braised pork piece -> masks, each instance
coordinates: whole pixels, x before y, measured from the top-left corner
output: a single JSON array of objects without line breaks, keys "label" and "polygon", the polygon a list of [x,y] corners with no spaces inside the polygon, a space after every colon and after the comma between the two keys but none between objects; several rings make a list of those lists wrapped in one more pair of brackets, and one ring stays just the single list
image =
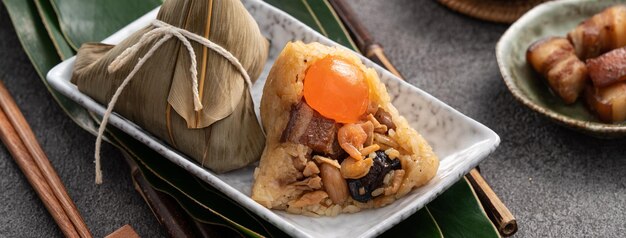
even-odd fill
[{"label": "braised pork piece", "polygon": [[597,57],[611,50],[626,46],[626,5],[617,5],[608,8],[601,12],[584,21],[566,35],[568,39],[573,45],[577,56],[582,60],[584,60]]},{"label": "braised pork piece", "polygon": [[616,49],[609,52],[596,58],[590,59],[586,61],[586,64],[588,69],[589,75],[595,87],[605,87],[626,80],[626,47]]},{"label": "braised pork piece", "polygon": [[537,72],[539,72],[547,81],[551,89],[565,102],[569,104],[574,103],[577,99],[579,95],[583,90],[588,78],[587,68],[583,62],[577,58],[573,47],[569,41],[562,37],[551,37],[534,43],[528,48],[527,55],[527,60]]},{"label": "braised pork piece", "polygon": [[[601,12],[582,22],[574,29],[568,33],[567,39],[562,37],[551,37],[537,41],[529,46],[526,56],[528,63],[547,80],[549,86],[567,105],[575,102],[581,93],[585,93],[584,100],[591,111],[596,114],[601,121],[614,123],[626,120],[626,5],[617,5],[608,8]],[[581,60],[585,60],[584,64]]]}]

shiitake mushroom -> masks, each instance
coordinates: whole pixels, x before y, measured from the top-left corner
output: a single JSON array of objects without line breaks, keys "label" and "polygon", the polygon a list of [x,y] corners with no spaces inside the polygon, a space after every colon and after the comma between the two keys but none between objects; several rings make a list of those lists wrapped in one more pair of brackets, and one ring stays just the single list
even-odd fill
[{"label": "shiitake mushroom", "polygon": [[375,152],[377,156],[372,160],[374,160],[373,164],[369,171],[365,176],[358,179],[347,179],[350,194],[354,200],[361,202],[367,202],[373,198],[371,194],[372,192],[383,185],[384,178],[390,171],[394,170],[401,169],[401,162],[397,159],[390,159],[384,151],[380,150]]}]

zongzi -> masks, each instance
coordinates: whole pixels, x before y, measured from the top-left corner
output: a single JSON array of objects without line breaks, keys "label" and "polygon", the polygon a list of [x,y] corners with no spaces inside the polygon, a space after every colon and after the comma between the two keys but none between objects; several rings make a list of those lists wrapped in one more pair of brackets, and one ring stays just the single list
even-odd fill
[{"label": "zongzi", "polygon": [[101,44],[85,44],[78,51],[72,79],[80,91],[104,104],[109,102],[109,108],[148,131],[174,148],[184,153],[215,172],[224,172],[242,167],[258,159],[261,153],[265,139],[255,114],[249,89],[261,72],[268,54],[268,42],[261,34],[257,25],[239,0],[166,0],[162,6],[155,22],[133,34],[116,46]]},{"label": "zongzi", "polygon": [[289,42],[273,65],[265,84],[261,104],[261,116],[267,139],[260,163],[254,174],[254,182],[251,198],[266,207],[298,214],[335,216],[340,213],[352,213],[368,208],[382,207],[409,193],[413,188],[422,186],[434,177],[440,162],[429,145],[408,123],[392,104],[384,84],[380,82],[376,71],[363,65],[358,57],[351,52],[337,47],[330,47],[317,43]]}]

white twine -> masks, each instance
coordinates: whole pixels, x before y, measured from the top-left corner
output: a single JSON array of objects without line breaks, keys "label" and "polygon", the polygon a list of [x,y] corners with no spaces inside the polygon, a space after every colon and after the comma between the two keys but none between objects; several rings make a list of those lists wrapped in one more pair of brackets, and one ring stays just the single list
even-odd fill
[{"label": "white twine", "polygon": [[117,89],[110,101],[99,128],[95,146],[95,158],[96,176],[95,180],[96,184],[102,184],[102,174],[100,160],[100,154],[103,134],[114,107],[123,90],[145,62],[153,55],[155,51],[167,41],[173,37],[178,38],[187,49],[190,57],[191,63],[190,71],[192,75],[192,90],[194,98],[193,102],[195,111],[200,111],[203,107],[199,94],[197,74],[197,64],[195,52],[189,40],[199,43],[221,55],[239,70],[245,81],[248,86],[252,85],[249,76],[244,68],[235,56],[234,56],[227,50],[205,38],[189,31],[168,24],[159,20],[154,20],[152,24],[155,28],[149,31],[142,36],[137,43],[123,51],[108,67],[109,73],[113,73],[132,60],[142,47],[156,39],[158,39],[146,53],[143,57],[139,58],[139,60],[132,70]]}]

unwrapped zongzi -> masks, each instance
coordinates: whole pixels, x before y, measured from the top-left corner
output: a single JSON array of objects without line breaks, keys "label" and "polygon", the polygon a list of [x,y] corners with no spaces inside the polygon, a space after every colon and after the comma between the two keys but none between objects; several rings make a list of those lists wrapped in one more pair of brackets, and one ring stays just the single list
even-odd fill
[{"label": "unwrapped zongzi", "polygon": [[266,82],[261,103],[261,116],[267,136],[267,141],[259,166],[254,173],[255,179],[251,196],[257,202],[268,208],[283,210],[291,213],[315,216],[334,216],[340,213],[353,213],[365,209],[385,206],[404,196],[417,187],[424,185],[434,177],[439,165],[439,160],[426,140],[412,128],[392,104],[384,84],[380,82],[376,70],[366,67],[354,53],[337,47],[330,47],[317,43],[292,42],[287,44],[273,65]]}]

